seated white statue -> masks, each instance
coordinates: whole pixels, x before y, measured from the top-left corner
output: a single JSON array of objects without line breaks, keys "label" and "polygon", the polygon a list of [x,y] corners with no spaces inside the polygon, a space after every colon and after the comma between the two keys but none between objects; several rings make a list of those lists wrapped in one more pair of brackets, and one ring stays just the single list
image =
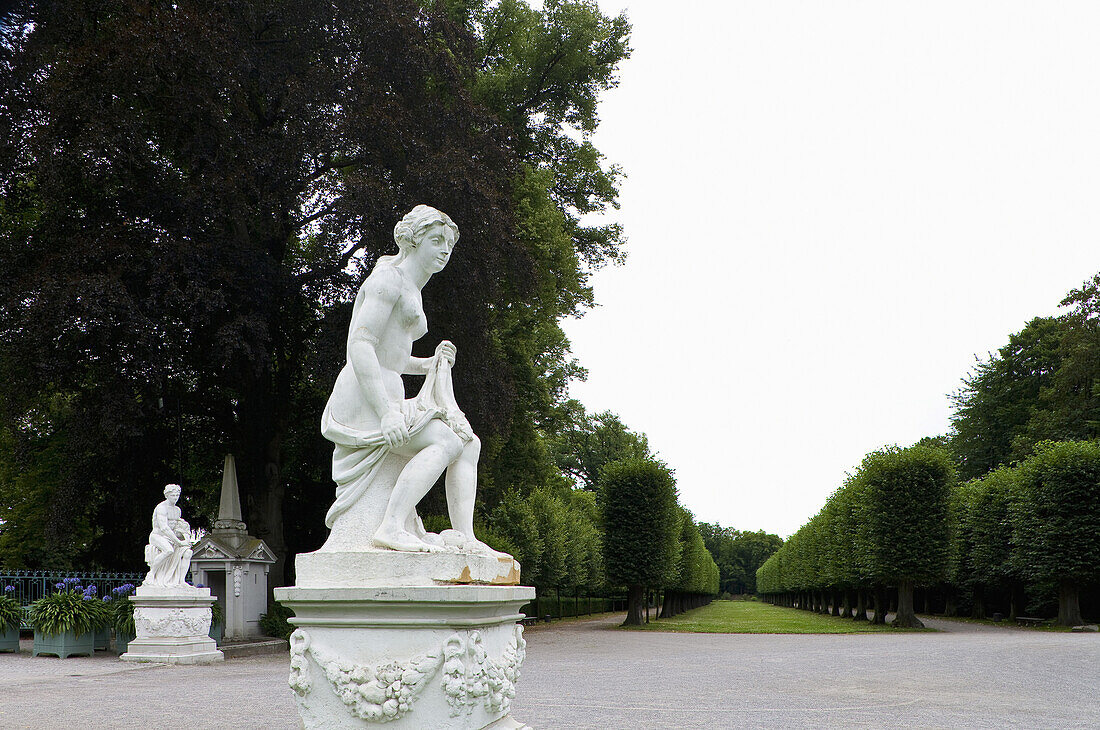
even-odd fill
[{"label": "seated white statue", "polygon": [[[474,536],[473,519],[480,442],[454,398],[451,377],[457,349],[448,341],[441,342],[431,358],[412,357],[412,343],[429,331],[420,292],[431,276],[445,268],[460,234],[450,217],[429,206],[419,205],[398,223],[393,234],[400,252],[380,258],[356,296],[347,343],[347,361],[338,377],[322,417],[322,434],[335,444],[333,475],[337,484],[336,499],[325,518],[328,528],[358,501],[377,474],[387,452],[408,458],[387,501],[384,518],[372,537],[374,546],[400,551],[435,552],[449,548],[500,556]],[[453,530],[443,537],[425,532],[414,508],[444,471],[448,509]],[[401,374],[426,374],[425,382],[417,398],[406,399]]]},{"label": "seated white statue", "polygon": [[150,569],[142,585],[172,587],[187,586],[185,579],[189,570],[193,544],[190,527],[186,521],[182,519],[181,510],[176,504],[181,494],[180,485],[169,484],[164,489],[165,500],[158,504],[152,515],[152,530],[149,536],[149,542],[145,549],[145,560]]}]

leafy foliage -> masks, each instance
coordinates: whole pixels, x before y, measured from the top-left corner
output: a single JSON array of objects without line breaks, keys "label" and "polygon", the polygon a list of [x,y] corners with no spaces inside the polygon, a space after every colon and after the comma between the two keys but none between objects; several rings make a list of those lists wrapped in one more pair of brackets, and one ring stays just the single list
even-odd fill
[{"label": "leafy foliage", "polygon": [[1100,580],[1100,441],[1081,442],[1042,443],[1037,446],[1036,453],[1019,467],[1018,481],[1010,505],[1013,526],[1012,541],[1018,568],[1024,576],[1034,581],[1067,579],[1082,583]]},{"label": "leafy foliage", "polygon": [[866,587],[878,584],[895,585],[904,579],[927,585],[942,579],[947,566],[949,531],[948,510],[954,474],[949,454],[932,446],[917,445],[904,449],[893,447],[874,452],[865,458],[858,472],[830,497],[824,508],[801,528],[757,571],[757,587],[761,593],[773,593]]},{"label": "leafy foliage", "polygon": [[108,624],[114,628],[118,633],[132,636],[136,634],[136,628],[134,622],[134,616],[135,604],[127,598],[136,590],[134,584],[126,584],[112,590],[108,605],[110,613]]},{"label": "leafy foliage", "polygon": [[276,602],[269,604],[268,611],[260,616],[259,623],[263,635],[289,640],[290,634],[294,632],[294,627],[287,620],[295,615],[292,610]]},{"label": "leafy foliage", "polygon": [[66,584],[59,584],[57,590],[33,602],[29,614],[30,622],[36,631],[50,635],[58,635],[70,632],[79,636],[102,627],[105,623],[105,613],[102,600],[84,594],[78,585]]},{"label": "leafy foliage", "polygon": [[[10,594],[12,590],[5,590],[0,596],[0,631],[18,629],[21,623],[23,614],[23,610],[20,604]],[[5,589],[10,589],[10,586],[6,586]]]},{"label": "leafy foliage", "polygon": [[599,499],[603,523],[605,568],[610,584],[661,586],[673,570],[679,549],[680,520],[677,510],[677,493],[674,479],[667,466],[650,459],[629,458],[610,463],[604,467],[600,484]]},{"label": "leafy foliage", "polygon": [[[593,304],[588,271],[622,259],[622,232],[590,217],[616,204],[618,174],[591,144],[598,94],[614,85],[617,66],[628,55],[626,18],[607,19],[589,2],[549,2],[539,11],[522,2],[376,0],[206,3],[135,4],[128,0],[97,0],[77,6],[47,3],[23,4],[3,37],[0,94],[0,268],[9,273],[0,284],[0,376],[8,386],[0,396],[0,518],[15,524],[0,539],[5,563],[27,567],[114,562],[142,539],[149,506],[166,480],[186,483],[197,513],[213,513],[221,454],[235,452],[249,527],[278,553],[271,583],[279,584],[285,554],[316,545],[323,536],[320,505],[331,494],[324,443],[308,413],[319,412],[342,359],[348,305],[366,271],[391,245],[391,225],[414,203],[427,202],[449,212],[464,234],[450,266],[424,295],[433,330],[454,340],[461,354],[455,384],[465,411],[485,443],[480,494],[490,510],[507,490],[561,484],[543,435],[555,429],[566,382],[583,374],[557,321]],[[439,341],[435,333],[416,346],[421,355]]]},{"label": "leafy foliage", "polygon": [[586,489],[593,491],[597,489],[604,466],[618,460],[630,458],[644,459],[652,457],[645,435],[631,432],[615,413],[606,411],[593,415],[587,414],[583,406],[575,400],[570,400],[562,406],[564,425],[550,441],[550,447],[556,464],[560,470]]},{"label": "leafy foliage", "polygon": [[946,567],[948,535],[948,511],[950,492],[955,476],[949,456],[943,451],[915,445],[907,449],[887,449],[867,455],[861,467],[860,478],[866,483],[865,512],[870,542],[872,570],[875,577],[885,583],[892,584],[904,579],[927,585],[942,578]]},{"label": "leafy foliage", "polygon": [[1053,318],[1034,318],[1018,333],[1010,336],[1008,343],[986,361],[980,361],[972,374],[963,379],[963,387],[952,396],[955,408],[952,421],[954,431],[951,446],[960,459],[960,476],[964,479],[979,477],[997,466],[1009,463],[1014,453],[1014,442],[1025,433],[1033,412],[1039,404],[1043,388],[1049,386],[1062,360],[1060,345],[1067,328],[1063,321]]},{"label": "leafy foliage", "polygon": [[489,527],[491,531],[501,536],[508,548],[521,564],[524,583],[535,586],[541,596],[549,591],[593,593],[601,591],[604,586],[603,559],[598,514],[594,495],[566,488],[554,491],[541,487],[524,496],[515,491],[509,492],[490,516]]}]

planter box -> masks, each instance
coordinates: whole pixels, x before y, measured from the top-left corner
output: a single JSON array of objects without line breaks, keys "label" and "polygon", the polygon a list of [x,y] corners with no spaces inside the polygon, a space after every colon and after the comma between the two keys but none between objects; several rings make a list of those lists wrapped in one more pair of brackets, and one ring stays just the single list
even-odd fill
[{"label": "planter box", "polygon": [[111,629],[108,627],[95,630],[94,633],[94,650],[99,651],[109,649],[111,634]]},{"label": "planter box", "polygon": [[32,657],[44,654],[51,654],[63,658],[75,655],[94,656],[94,632],[88,632],[77,637],[71,631],[58,635],[45,634],[37,630],[35,630]]},{"label": "planter box", "polygon": [[132,633],[124,633],[116,630],[115,635],[115,652],[120,655],[125,654],[128,650],[128,643],[137,637]]},{"label": "planter box", "polygon": [[20,648],[19,643],[20,634],[18,627],[11,629],[6,629],[0,632],[0,652],[4,652],[11,651],[18,652]]}]

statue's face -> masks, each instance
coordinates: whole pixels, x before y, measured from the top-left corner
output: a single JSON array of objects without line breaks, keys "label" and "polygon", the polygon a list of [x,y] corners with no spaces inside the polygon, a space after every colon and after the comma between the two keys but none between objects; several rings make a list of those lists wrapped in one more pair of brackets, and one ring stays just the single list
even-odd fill
[{"label": "statue's face", "polygon": [[166,499],[172,504],[175,505],[180,497],[181,493],[179,490],[171,490],[165,494]]},{"label": "statue's face", "polygon": [[441,222],[437,222],[422,231],[417,239],[417,245],[411,255],[417,257],[423,267],[431,273],[436,273],[442,270],[448,262],[455,244],[453,232]]}]

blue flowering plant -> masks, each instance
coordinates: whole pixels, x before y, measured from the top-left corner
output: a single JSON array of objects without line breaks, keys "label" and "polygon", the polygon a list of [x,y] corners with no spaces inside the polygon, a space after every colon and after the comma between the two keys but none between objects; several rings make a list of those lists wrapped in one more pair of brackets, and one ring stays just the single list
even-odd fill
[{"label": "blue flowering plant", "polygon": [[109,626],[110,613],[103,601],[99,600],[97,586],[82,587],[78,578],[67,578],[55,585],[55,591],[31,603],[30,621],[35,630],[44,634],[59,635],[71,632],[77,636]]},{"label": "blue flowering plant", "polygon": [[15,598],[15,587],[10,585],[5,585],[0,593],[0,632],[11,630],[17,630],[20,625],[22,617],[22,609],[19,603]]},{"label": "blue flowering plant", "polygon": [[111,613],[111,623],[117,632],[134,636],[136,632],[134,621],[134,603],[127,598],[135,591],[135,585],[127,583],[112,590],[109,595],[103,597],[104,603],[109,606]]}]

